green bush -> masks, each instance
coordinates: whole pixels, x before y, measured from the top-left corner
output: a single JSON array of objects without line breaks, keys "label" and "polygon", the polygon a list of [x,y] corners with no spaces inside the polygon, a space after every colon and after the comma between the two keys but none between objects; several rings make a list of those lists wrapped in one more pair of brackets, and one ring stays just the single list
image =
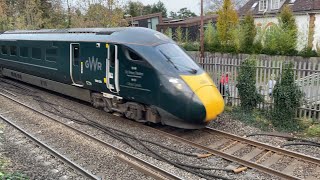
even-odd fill
[{"label": "green bush", "polygon": [[317,51],[311,49],[313,48],[310,47],[306,47],[300,51],[298,55],[304,57],[317,57],[318,55]]},{"label": "green bush", "polygon": [[188,43],[183,43],[179,45],[181,46],[187,51],[199,51],[200,47],[200,43],[198,42],[186,42]]},{"label": "green bush", "polygon": [[262,96],[257,92],[256,85],[256,60],[252,58],[243,61],[240,67],[240,69],[237,87],[238,87],[241,104],[241,108],[245,110],[252,110],[257,107],[257,104],[261,103],[263,100]]},{"label": "green bush", "polygon": [[278,79],[273,92],[274,102],[274,107],[272,113],[272,121],[275,126],[280,128],[289,129],[296,129],[299,125],[298,119],[295,119],[295,115],[297,110],[301,105],[301,100],[303,96],[302,92],[299,88],[295,83],[294,78],[293,63],[291,62],[285,65],[283,69],[283,73],[280,80]]}]

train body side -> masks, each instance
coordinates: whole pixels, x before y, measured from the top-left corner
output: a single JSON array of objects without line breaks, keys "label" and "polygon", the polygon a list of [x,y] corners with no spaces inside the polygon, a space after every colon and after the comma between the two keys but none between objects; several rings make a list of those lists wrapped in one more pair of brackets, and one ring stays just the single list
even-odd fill
[{"label": "train body side", "polygon": [[[0,53],[0,63],[2,67],[39,77],[69,85],[73,84],[70,74],[70,65],[73,66],[71,73],[75,82],[84,86],[81,88],[84,88],[96,92],[102,92],[111,93],[106,86],[106,60],[108,57],[108,50],[105,46],[113,46],[109,43],[93,42],[79,42],[75,41],[69,42],[30,41],[21,41],[0,41],[0,47],[7,46],[8,53],[6,54]],[[142,62],[142,59],[133,61],[127,58],[123,51],[128,49],[120,45],[118,45],[120,65],[119,68],[119,81],[120,89],[118,96],[124,97],[126,99],[137,101],[141,103],[157,105],[158,78],[152,67],[145,62]],[[74,62],[70,63],[70,44],[74,44],[79,45],[79,49],[80,55],[78,65],[74,67]],[[55,49],[56,53],[55,60],[47,60],[47,55],[46,50]],[[32,58],[32,50],[41,48],[41,55],[40,59]],[[28,48],[29,53],[29,57],[21,57],[20,52],[21,48]],[[16,47],[17,55],[10,55],[10,47]]]},{"label": "train body side", "polygon": [[113,32],[113,35],[106,35],[107,31],[103,30],[103,34],[95,33],[84,34],[80,33],[71,34],[63,33],[44,33],[42,31],[0,34],[0,69],[5,70],[7,76],[93,103],[95,107],[100,108],[108,112],[119,112],[124,116],[139,121],[161,122],[168,125],[185,128],[199,128],[204,126],[219,115],[222,111],[224,106],[223,100],[212,81],[200,67],[195,63],[172,41],[168,39],[159,32],[138,28]]}]

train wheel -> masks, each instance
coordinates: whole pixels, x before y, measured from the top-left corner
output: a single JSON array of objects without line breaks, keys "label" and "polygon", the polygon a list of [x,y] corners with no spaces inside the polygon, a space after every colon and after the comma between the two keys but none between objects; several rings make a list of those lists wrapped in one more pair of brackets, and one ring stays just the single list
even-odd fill
[{"label": "train wheel", "polygon": [[127,106],[125,113],[124,111],[125,118],[126,117],[133,120],[140,122],[146,122],[148,121],[144,120],[144,110],[145,110],[143,106],[137,103],[129,102],[131,103],[126,103],[126,107]]},{"label": "train wheel", "polygon": [[103,109],[105,111],[109,113],[112,113],[113,112],[112,107],[112,103],[110,99],[104,98],[103,99],[105,105]]}]

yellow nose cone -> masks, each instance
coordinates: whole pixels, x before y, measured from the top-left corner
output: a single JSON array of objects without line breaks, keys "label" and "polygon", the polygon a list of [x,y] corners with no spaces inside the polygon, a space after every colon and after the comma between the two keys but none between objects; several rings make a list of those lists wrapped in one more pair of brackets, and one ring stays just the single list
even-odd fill
[{"label": "yellow nose cone", "polygon": [[224,102],[223,98],[211,79],[207,74],[208,73],[204,73],[199,75],[195,75],[181,76],[182,78],[188,85],[201,101],[206,110],[206,117],[205,121],[208,122],[214,119],[220,114],[223,112],[224,108]]},{"label": "yellow nose cone", "polygon": [[214,86],[204,86],[195,92],[203,104],[206,110],[206,120],[204,121],[208,122],[212,120],[217,118],[217,116],[223,112],[224,108],[224,101],[220,93],[216,87]]}]

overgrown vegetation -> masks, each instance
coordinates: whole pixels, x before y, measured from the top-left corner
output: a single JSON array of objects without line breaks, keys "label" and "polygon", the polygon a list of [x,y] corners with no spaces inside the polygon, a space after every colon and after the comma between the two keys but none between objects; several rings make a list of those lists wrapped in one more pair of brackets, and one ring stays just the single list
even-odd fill
[{"label": "overgrown vegetation", "polygon": [[291,63],[285,65],[281,79],[278,79],[278,84],[277,82],[273,91],[274,101],[274,107],[272,111],[272,121],[275,126],[288,129],[296,129],[298,125],[298,121],[295,117],[296,112],[301,105],[301,101],[303,96],[302,92],[296,84],[295,85],[294,78],[293,63],[289,62]]},{"label": "overgrown vegetation", "polygon": [[261,94],[259,94],[256,88],[256,60],[252,57],[242,62],[238,76],[238,82],[237,86],[240,99],[240,107],[232,108],[231,110],[227,108],[229,113],[231,113],[235,118],[259,128],[263,130],[269,130],[274,129],[282,131],[299,132],[309,136],[315,136],[320,135],[320,124],[314,121],[300,119],[296,118],[296,113],[302,102],[303,94],[299,87],[295,84],[294,78],[293,63],[291,62],[284,65],[282,74],[278,79],[272,94],[272,98],[274,99],[274,105],[269,107],[268,109],[257,109],[259,103],[263,102],[263,98]]},{"label": "overgrown vegetation", "polygon": [[261,27],[257,28],[255,24],[252,14],[248,13],[239,24],[238,21],[238,15],[234,11],[232,3],[230,0],[225,0],[223,5],[218,12],[219,16],[216,24],[209,23],[205,31],[205,50],[210,52],[231,53],[259,54],[276,55],[298,56],[309,57],[315,57],[320,55],[320,47],[313,51],[312,47],[305,47],[298,53],[297,48],[298,30],[293,13],[289,5],[283,7],[278,17],[278,23],[270,23]]},{"label": "overgrown vegetation", "polygon": [[255,59],[252,58],[244,60],[241,65],[240,70],[238,77],[238,83],[237,85],[239,93],[241,104],[241,108],[245,110],[249,110],[250,111],[257,107],[257,104],[261,103],[263,100],[262,96],[259,94],[256,88],[256,63]]}]

